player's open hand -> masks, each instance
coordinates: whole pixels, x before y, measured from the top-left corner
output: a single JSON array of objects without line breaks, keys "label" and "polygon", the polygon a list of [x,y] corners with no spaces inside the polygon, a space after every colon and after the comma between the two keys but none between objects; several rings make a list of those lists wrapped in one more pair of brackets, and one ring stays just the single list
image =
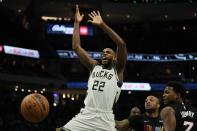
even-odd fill
[{"label": "player's open hand", "polygon": [[84,16],[84,14],[80,14],[79,8],[77,4],[76,7],[75,18],[75,22],[79,22],[79,24],[82,20]]},{"label": "player's open hand", "polygon": [[91,12],[90,14],[88,14],[91,19],[92,20],[89,20],[87,21],[93,23],[91,24],[99,25],[103,23],[103,21],[99,11],[96,12],[95,11]]}]

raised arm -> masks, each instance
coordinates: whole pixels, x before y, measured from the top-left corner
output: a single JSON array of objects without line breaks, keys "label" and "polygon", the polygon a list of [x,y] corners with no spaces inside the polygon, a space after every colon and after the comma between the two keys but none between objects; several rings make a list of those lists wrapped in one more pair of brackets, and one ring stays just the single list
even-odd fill
[{"label": "raised arm", "polygon": [[127,59],[127,52],[126,45],[123,39],[113,30],[103,21],[99,11],[96,12],[94,11],[90,13],[89,16],[92,20],[89,20],[89,22],[93,23],[91,24],[97,25],[105,32],[106,32],[113,41],[117,46],[116,56],[117,62],[117,70],[119,77],[120,80],[123,80],[123,74]]},{"label": "raised arm", "polygon": [[165,131],[175,131],[176,127],[176,123],[175,112],[173,108],[168,106],[166,107],[164,107],[161,111],[160,116],[163,121],[163,123]]},{"label": "raised arm", "polygon": [[96,64],[97,64],[97,61],[91,58],[85,50],[81,47],[80,34],[79,25],[82,20],[84,15],[82,14],[80,14],[79,8],[77,4],[76,7],[75,18],[74,25],[74,29],[72,39],[72,47],[74,51],[75,51],[79,58],[82,64],[86,66],[86,67],[90,69]]}]

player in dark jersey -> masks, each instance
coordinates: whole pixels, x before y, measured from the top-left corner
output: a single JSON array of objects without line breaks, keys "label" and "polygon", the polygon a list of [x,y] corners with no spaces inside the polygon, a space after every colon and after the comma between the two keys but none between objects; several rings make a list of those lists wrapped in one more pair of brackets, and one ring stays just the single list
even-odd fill
[{"label": "player in dark jersey", "polygon": [[165,131],[197,131],[197,109],[194,108],[189,105],[187,105],[183,102],[185,97],[185,93],[184,86],[179,82],[172,81],[167,83],[164,91],[163,96],[164,104],[166,105],[162,110],[160,114],[161,116],[162,121],[163,119]]},{"label": "player in dark jersey", "polygon": [[158,98],[154,96],[148,96],[145,101],[145,113],[142,115],[136,115],[128,118],[121,121],[116,121],[116,128],[119,130],[125,130],[130,127],[136,131],[164,131],[163,126],[163,124],[161,120],[160,119],[159,114],[160,102]]}]

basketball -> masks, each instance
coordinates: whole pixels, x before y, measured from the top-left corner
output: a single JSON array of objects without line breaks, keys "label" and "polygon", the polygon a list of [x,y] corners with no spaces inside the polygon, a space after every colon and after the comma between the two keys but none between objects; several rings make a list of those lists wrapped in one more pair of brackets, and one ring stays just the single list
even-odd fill
[{"label": "basketball", "polygon": [[36,123],[40,122],[45,119],[48,114],[49,110],[49,103],[45,96],[42,95],[37,93],[33,93],[35,94],[30,94],[23,98],[22,102],[21,103],[21,113],[25,120],[30,121],[28,122]]}]

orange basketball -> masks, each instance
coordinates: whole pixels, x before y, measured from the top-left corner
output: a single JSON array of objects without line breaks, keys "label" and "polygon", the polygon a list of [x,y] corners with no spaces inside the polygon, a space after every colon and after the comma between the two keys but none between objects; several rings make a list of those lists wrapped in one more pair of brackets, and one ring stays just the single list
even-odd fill
[{"label": "orange basketball", "polygon": [[48,114],[49,110],[49,103],[47,99],[43,95],[36,93],[32,94],[30,94],[25,97],[22,101],[21,104],[21,113],[25,120],[30,121],[28,122],[36,123],[40,122],[45,119]]}]

